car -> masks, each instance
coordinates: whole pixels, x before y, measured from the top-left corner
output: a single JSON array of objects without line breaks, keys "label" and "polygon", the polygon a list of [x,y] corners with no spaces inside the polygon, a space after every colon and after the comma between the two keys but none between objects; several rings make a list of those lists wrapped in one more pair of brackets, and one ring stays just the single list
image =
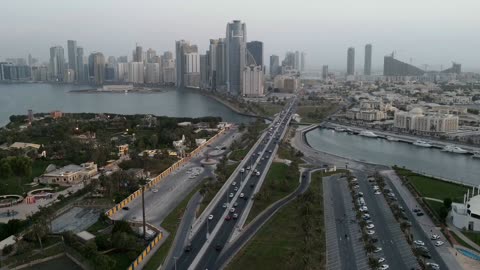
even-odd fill
[{"label": "car", "polygon": [[245,168],[241,168],[240,171],[242,173],[244,173],[245,172]]},{"label": "car", "polygon": [[363,192],[359,192],[358,194],[361,198],[362,196],[363,198],[364,194]]},{"label": "car", "polygon": [[128,211],[129,209],[130,208],[126,206],[121,209]]},{"label": "car", "polygon": [[377,269],[384,270],[389,269],[389,265],[388,264],[384,264],[382,265]]},{"label": "car", "polygon": [[375,195],[379,195],[383,194],[379,191],[374,192]]},{"label": "car", "polygon": [[440,239],[440,236],[436,234],[432,234],[434,235],[431,235],[431,240],[436,240]]},{"label": "car", "polygon": [[256,176],[260,176],[260,172],[258,170],[256,173]]},{"label": "car", "polygon": [[382,263],[385,262],[385,258],[381,257],[378,259],[378,263]]},{"label": "car", "polygon": [[240,193],[240,198],[242,198],[246,195],[244,193]]},{"label": "car", "polygon": [[433,244],[438,247],[443,245],[445,243],[442,241],[437,241]]},{"label": "car", "polygon": [[440,268],[441,267],[437,264],[432,262],[428,262],[426,263],[427,269],[439,270]]},{"label": "car", "polygon": [[363,206],[358,209],[363,212],[368,212],[368,207],[364,206]]},{"label": "car", "polygon": [[254,184],[250,184],[250,187],[253,188],[254,188]]},{"label": "car", "polygon": [[252,168],[249,166],[245,169],[250,170]]},{"label": "car", "polygon": [[233,198],[234,196],[233,192],[232,194],[231,192],[229,195],[230,198]]},{"label": "car", "polygon": [[212,214],[208,216],[208,220],[212,220],[214,216]]},{"label": "car", "polygon": [[373,229],[375,227],[374,224],[369,224],[365,227],[368,229]]},{"label": "car", "polygon": [[423,241],[419,240],[415,240],[413,241],[415,245],[420,246],[425,246],[425,243]]},{"label": "car", "polygon": [[229,216],[228,214],[225,218],[226,221],[229,221],[231,218],[230,214]]},{"label": "car", "polygon": [[236,184],[235,180],[233,183],[232,181],[232,186],[235,186]]},{"label": "car", "polygon": [[237,219],[238,218],[238,214],[236,213],[233,214],[233,219]]},{"label": "car", "polygon": [[227,203],[223,203],[222,208],[226,208],[228,206]]},{"label": "car", "polygon": [[190,252],[192,248],[192,245],[191,244],[187,244],[189,245],[185,246],[184,251],[186,252]]},{"label": "car", "polygon": [[374,186],[373,187],[374,190],[379,190],[379,186],[376,185]]},{"label": "car", "polygon": [[157,193],[158,191],[158,189],[153,189],[151,190],[153,193]]},{"label": "car", "polygon": [[263,161],[266,159],[263,157],[260,159]]},{"label": "car", "polygon": [[272,153],[272,150],[267,151],[270,153]]},{"label": "car", "polygon": [[371,220],[366,220],[366,222],[365,220],[366,224],[373,224],[373,221]]},{"label": "car", "polygon": [[245,200],[249,199],[247,198],[249,197],[245,195],[243,198]]},{"label": "car", "polygon": [[358,185],[354,185],[353,188],[356,189],[360,188],[360,186]]},{"label": "car", "polygon": [[230,208],[230,212],[233,212],[231,213],[235,212],[235,208],[231,207],[233,208]]},{"label": "car", "polygon": [[219,243],[218,243],[214,246],[215,250],[219,251],[224,247]]},{"label": "car", "polygon": [[422,212],[417,212],[416,215],[418,216],[422,216],[425,214]]},{"label": "car", "polygon": [[382,249],[381,247],[376,247],[373,251],[375,253],[377,253],[383,250]]},{"label": "car", "polygon": [[366,234],[367,232],[367,235],[371,235],[375,234],[375,231],[373,230],[367,230]]},{"label": "car", "polygon": [[363,214],[362,217],[365,221],[366,220],[370,219],[370,215],[368,214]]},{"label": "car", "polygon": [[238,191],[238,187],[235,187],[234,190],[235,192]]},{"label": "car", "polygon": [[421,210],[417,208],[414,208],[413,211],[415,213],[422,211]]}]

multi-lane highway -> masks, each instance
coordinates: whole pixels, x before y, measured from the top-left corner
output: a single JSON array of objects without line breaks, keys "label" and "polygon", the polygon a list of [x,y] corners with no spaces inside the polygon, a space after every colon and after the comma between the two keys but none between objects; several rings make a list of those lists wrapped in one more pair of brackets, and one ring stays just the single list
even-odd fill
[{"label": "multi-lane highway", "polygon": [[187,249],[176,261],[172,269],[213,269],[218,256],[237,227],[237,221],[244,215],[248,215],[249,209],[246,208],[248,201],[252,199],[254,191],[261,177],[267,173],[270,162],[274,157],[278,144],[282,138],[288,125],[295,106],[296,99],[289,101],[284,110],[280,112],[261,137],[259,142],[249,153],[241,164],[241,168],[236,170],[225,184],[228,188],[223,188],[218,195],[220,199],[213,200],[210,207],[206,208],[204,215],[208,216],[201,224],[194,235],[191,239]]}]

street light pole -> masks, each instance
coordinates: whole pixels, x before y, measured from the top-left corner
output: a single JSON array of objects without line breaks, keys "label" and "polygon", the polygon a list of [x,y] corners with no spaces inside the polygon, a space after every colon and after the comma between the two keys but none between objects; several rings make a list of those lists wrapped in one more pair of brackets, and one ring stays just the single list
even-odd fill
[{"label": "street light pole", "polygon": [[142,207],[143,223],[143,238],[145,241],[146,237],[146,229],[145,212],[145,208],[144,195],[145,187],[146,186],[142,185]]},{"label": "street light pole", "polygon": [[177,270],[177,260],[178,258],[174,256],[174,269]]},{"label": "street light pole", "polygon": [[209,219],[207,219],[207,227],[206,236],[206,240],[208,240],[209,228]]}]

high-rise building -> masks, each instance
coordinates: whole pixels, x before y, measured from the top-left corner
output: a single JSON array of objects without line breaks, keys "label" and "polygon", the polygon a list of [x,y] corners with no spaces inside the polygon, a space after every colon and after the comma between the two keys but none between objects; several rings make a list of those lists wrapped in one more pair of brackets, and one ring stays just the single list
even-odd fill
[{"label": "high-rise building", "polygon": [[204,89],[207,88],[209,88],[209,76],[210,68],[209,61],[210,53],[208,50],[205,55],[200,55],[200,87]]},{"label": "high-rise building", "polygon": [[87,80],[85,76],[84,59],[84,49],[81,47],[77,47],[77,51],[76,55],[77,59],[76,63],[77,65],[76,72],[77,70],[76,77],[77,75],[76,80],[80,82],[84,82]]},{"label": "high-rise building", "polygon": [[305,52],[301,52],[301,58],[300,71],[305,71],[305,67],[306,63],[305,56],[306,55]]},{"label": "high-rise building", "polygon": [[103,85],[105,81],[105,58],[103,54],[98,52],[93,54],[93,55],[94,83],[97,85]]},{"label": "high-rise building", "polygon": [[367,44],[365,47],[365,54],[364,71],[364,75],[368,75],[367,76],[371,75],[371,71],[372,55],[372,46],[371,44]]},{"label": "high-rise building", "polygon": [[145,83],[156,84],[160,82],[160,64],[158,63],[147,63],[146,66],[146,70]]},{"label": "high-rise building", "polygon": [[226,85],[226,48],[225,39],[221,38],[217,39],[210,39],[209,55],[210,61],[209,70],[210,68],[209,77],[209,82],[211,89],[216,90]]},{"label": "high-rise building", "polygon": [[118,63],[128,63],[128,57],[126,56],[119,56],[117,60]]},{"label": "high-rise building", "polygon": [[301,55],[299,51],[295,51],[295,55],[294,60],[295,58],[294,65],[294,69],[299,71],[300,70],[301,62]]},{"label": "high-rise building", "polygon": [[65,71],[65,64],[64,51],[63,47],[59,46],[54,46],[50,48],[50,79],[53,81],[62,81],[64,77]]},{"label": "high-rise building", "polygon": [[323,65],[322,70],[322,79],[325,80],[328,78],[328,65]]},{"label": "high-rise building", "polygon": [[93,81],[94,75],[94,57],[96,52],[94,52],[90,54],[88,58],[88,75],[87,80],[89,81]]},{"label": "high-rise building", "polygon": [[191,45],[190,42],[183,40],[179,40],[181,41],[176,41],[176,84],[177,88],[180,88],[185,86],[184,76],[186,73],[186,59],[185,55],[189,53],[197,53],[198,55],[198,49],[197,45]]},{"label": "high-rise building", "polygon": [[271,78],[273,78],[280,73],[279,56],[275,55],[271,55],[270,58],[270,74]]},{"label": "high-rise building", "polygon": [[129,62],[128,65],[128,82],[130,82],[136,84],[143,84],[144,82],[144,66],[143,62]]},{"label": "high-rise building", "polygon": [[200,86],[200,55],[196,52],[185,53],[185,65],[184,82],[184,86],[186,87],[199,88]]},{"label": "high-rise building", "polygon": [[384,76],[421,76],[425,74],[425,71],[412,65],[402,62],[394,58],[393,53],[392,55],[388,55],[384,57]]},{"label": "high-rise building", "polygon": [[[253,65],[262,66],[264,65],[263,58],[263,43],[259,41],[251,41],[246,44],[248,54],[251,56],[255,63]],[[253,64],[254,63],[247,63],[249,64]],[[247,58],[248,60],[248,55]]]},{"label": "high-rise building", "polygon": [[142,62],[144,61],[143,56],[143,49],[142,47],[137,45],[133,55],[133,62]]},{"label": "high-rise building", "polygon": [[347,75],[354,75],[355,71],[355,50],[353,47],[349,47],[347,53]]},{"label": "high-rise building", "polygon": [[77,52],[78,54],[77,47],[77,41],[73,40],[69,40],[67,41],[68,57],[68,68],[72,70],[75,78],[76,79],[79,77],[77,73],[78,65],[77,63],[78,59]]},{"label": "high-rise building", "polygon": [[258,66],[253,65],[244,67],[243,71],[242,95],[244,96],[253,97],[264,96],[264,70],[263,66],[257,65]]},{"label": "high-rise building", "polygon": [[156,51],[151,48],[150,47],[147,51],[146,56],[146,62],[149,63],[155,63],[154,58],[155,60],[156,55]]},{"label": "high-rise building", "polygon": [[163,82],[164,83],[168,85],[174,85],[176,82],[175,62],[175,60],[174,59],[170,59],[168,60],[164,60],[163,63],[163,72],[162,76]]},{"label": "high-rise building", "polygon": [[290,67],[290,69],[294,69],[295,67],[295,53],[290,51],[286,53],[285,58],[282,62],[282,67]]},{"label": "high-rise building", "polygon": [[246,47],[247,35],[246,24],[241,22],[240,20],[235,20],[232,22],[227,24],[226,31],[226,52],[227,84],[227,88],[230,94],[235,95],[239,95],[242,88],[241,85],[242,84],[243,68],[245,66],[246,56]]}]

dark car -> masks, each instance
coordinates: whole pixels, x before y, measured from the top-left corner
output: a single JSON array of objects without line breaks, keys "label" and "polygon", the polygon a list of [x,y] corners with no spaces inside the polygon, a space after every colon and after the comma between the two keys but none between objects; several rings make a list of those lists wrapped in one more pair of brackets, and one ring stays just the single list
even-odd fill
[{"label": "dark car", "polygon": [[425,214],[422,212],[417,212],[416,215],[418,216],[422,216]]},{"label": "dark car", "polygon": [[215,250],[219,251],[224,247],[220,244],[216,244],[215,246]]},{"label": "dark car", "polygon": [[126,206],[121,209],[125,210],[129,210],[129,207]]},{"label": "dark car", "polygon": [[192,248],[191,244],[188,244],[184,249],[185,252],[190,252]]}]

